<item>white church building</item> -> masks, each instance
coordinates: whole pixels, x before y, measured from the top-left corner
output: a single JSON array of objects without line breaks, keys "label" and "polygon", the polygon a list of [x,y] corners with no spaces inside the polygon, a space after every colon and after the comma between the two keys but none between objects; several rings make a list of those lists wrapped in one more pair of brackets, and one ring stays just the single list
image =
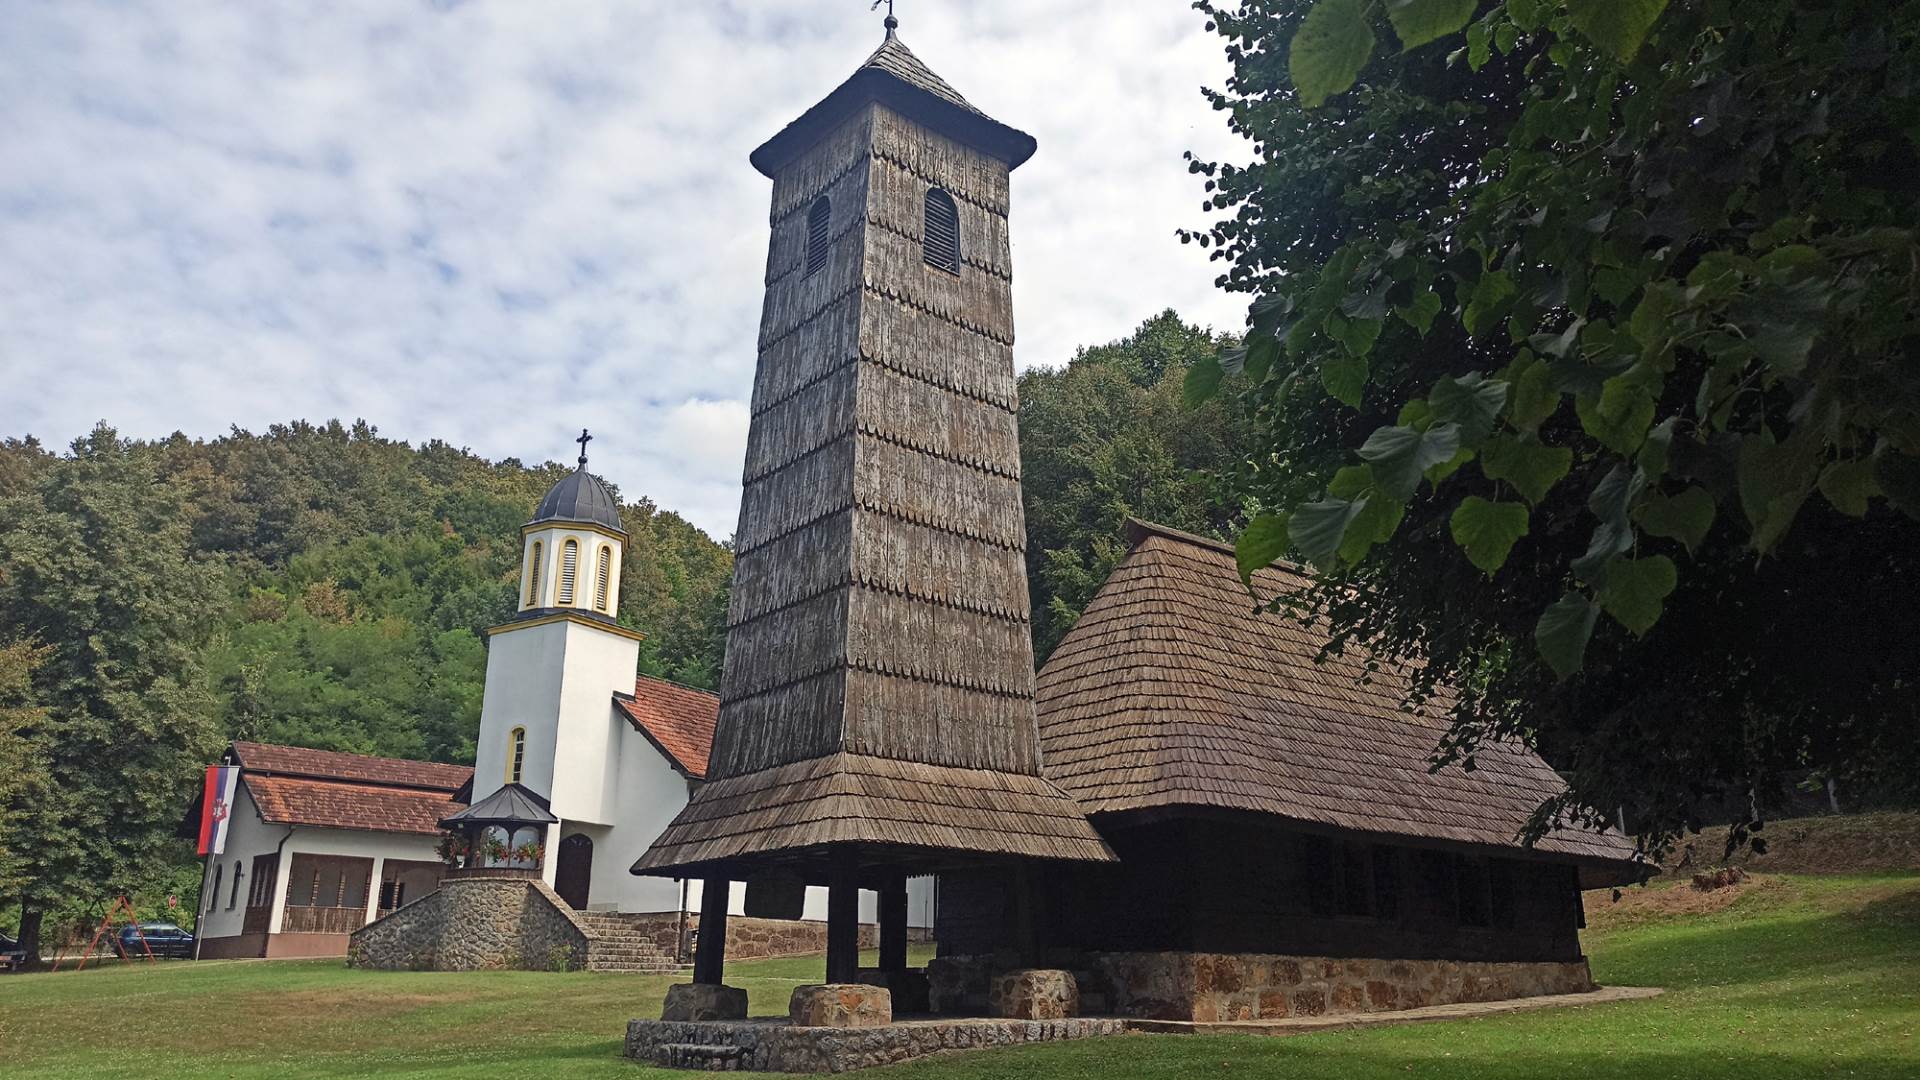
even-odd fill
[{"label": "white church building", "polygon": [[[550,490],[522,531],[523,555],[516,616],[491,631],[475,763],[473,768],[246,742],[232,744],[225,763],[240,770],[231,803],[213,809],[227,818],[223,849],[206,855],[198,927],[201,957],[344,956],[350,932],[433,891],[446,864],[444,819],[514,783],[532,795],[552,817],[538,855],[540,877],[577,911],[684,915],[701,909],[701,882],[637,876],[628,871],[704,779],[719,702],[713,693],[637,674],[641,634],[616,622],[625,534],[614,497],[587,468],[584,452],[577,467]],[[735,881],[729,899],[730,914],[825,921],[825,888],[755,890]],[[909,926],[932,926],[933,880],[909,881]],[[191,808],[182,829],[197,829],[206,812],[204,793]],[[876,897],[862,894],[861,921],[874,922]]]}]

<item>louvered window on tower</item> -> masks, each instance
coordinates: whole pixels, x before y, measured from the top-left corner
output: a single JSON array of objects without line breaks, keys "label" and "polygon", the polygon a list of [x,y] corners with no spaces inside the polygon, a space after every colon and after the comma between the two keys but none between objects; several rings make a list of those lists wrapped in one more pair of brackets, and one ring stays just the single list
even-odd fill
[{"label": "louvered window on tower", "polygon": [[938,187],[928,190],[925,198],[924,223],[924,259],[927,264],[950,273],[959,274],[961,259],[961,248],[957,207],[951,195]]},{"label": "louvered window on tower", "polygon": [[537,540],[532,543],[529,564],[528,584],[525,607],[534,607],[539,605],[542,580],[543,554],[543,544]]},{"label": "louvered window on tower", "polygon": [[828,255],[831,209],[830,199],[824,196],[815,200],[808,212],[808,238],[806,260],[806,274],[810,275],[825,265]]},{"label": "louvered window on tower", "polygon": [[577,578],[579,546],[577,540],[569,539],[564,542],[558,587],[557,603],[561,605],[573,605]]},{"label": "louvered window on tower", "polygon": [[611,551],[610,547],[603,545],[598,549],[594,598],[594,609],[605,613],[609,607]]}]

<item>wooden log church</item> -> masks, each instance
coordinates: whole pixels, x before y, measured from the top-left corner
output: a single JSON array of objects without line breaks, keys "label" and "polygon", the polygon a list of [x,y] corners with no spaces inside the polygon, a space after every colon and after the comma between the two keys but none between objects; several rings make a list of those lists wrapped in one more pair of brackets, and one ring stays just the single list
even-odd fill
[{"label": "wooden log church", "polygon": [[[828,888],[827,983],[888,985],[899,1009],[923,993],[933,1009],[1023,1015],[1033,997],[1008,991],[1008,973],[1057,972],[1052,1007],[1203,1020],[1355,1011],[1588,988],[1577,940],[1579,888],[1634,878],[1631,843],[1618,836],[1560,831],[1529,847],[1515,841],[1529,810],[1560,787],[1554,771],[1524,747],[1487,748],[1474,773],[1426,768],[1440,728],[1399,708],[1404,682],[1354,654],[1319,663],[1320,630],[1252,610],[1229,550],[1214,542],[1136,523],[1129,555],[1039,676],[1037,711],[1024,558],[1008,221],[1010,174],[1036,150],[1032,137],[985,116],[906,48],[890,15],[884,42],[850,78],[751,155],[772,184],[771,235],[721,698],[707,780],[632,869],[634,874],[748,881],[749,896],[795,895],[806,884]],[[725,904],[706,904],[690,992],[669,997],[668,1020],[723,1019],[743,1013],[745,994],[721,995]],[[906,971],[905,880],[937,874],[937,957],[923,974]],[[880,971],[858,970],[855,914],[859,889],[879,892]],[[1264,594],[1301,584],[1300,570],[1278,565],[1257,575]]]}]

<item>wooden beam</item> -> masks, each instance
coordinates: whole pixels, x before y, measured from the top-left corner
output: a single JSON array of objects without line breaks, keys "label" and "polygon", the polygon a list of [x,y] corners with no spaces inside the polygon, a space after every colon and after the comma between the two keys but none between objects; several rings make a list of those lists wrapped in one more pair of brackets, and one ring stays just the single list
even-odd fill
[{"label": "wooden beam", "polygon": [[723,974],[730,881],[724,877],[704,879],[699,929],[694,961],[693,983],[719,986],[723,983]]},{"label": "wooden beam", "polygon": [[829,880],[826,983],[852,983],[858,979],[858,931],[859,895],[856,857],[852,851],[835,850]]},{"label": "wooden beam", "polygon": [[878,912],[879,932],[879,968],[887,972],[901,972],[907,969],[908,919],[908,894],[905,874],[895,874],[888,877],[879,894]]}]

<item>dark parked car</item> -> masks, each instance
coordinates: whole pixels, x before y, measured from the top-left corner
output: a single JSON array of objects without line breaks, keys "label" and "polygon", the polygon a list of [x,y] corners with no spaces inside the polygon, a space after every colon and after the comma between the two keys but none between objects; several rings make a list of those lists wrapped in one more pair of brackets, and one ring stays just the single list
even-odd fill
[{"label": "dark parked car", "polygon": [[165,922],[151,922],[127,927],[121,930],[116,941],[116,952],[125,959],[143,959],[148,953],[157,958],[171,957],[187,959],[193,956],[194,936],[174,924]]},{"label": "dark parked car", "polygon": [[24,961],[25,954],[20,948],[16,939],[4,933],[0,933],[0,970],[9,970],[20,966]]}]

